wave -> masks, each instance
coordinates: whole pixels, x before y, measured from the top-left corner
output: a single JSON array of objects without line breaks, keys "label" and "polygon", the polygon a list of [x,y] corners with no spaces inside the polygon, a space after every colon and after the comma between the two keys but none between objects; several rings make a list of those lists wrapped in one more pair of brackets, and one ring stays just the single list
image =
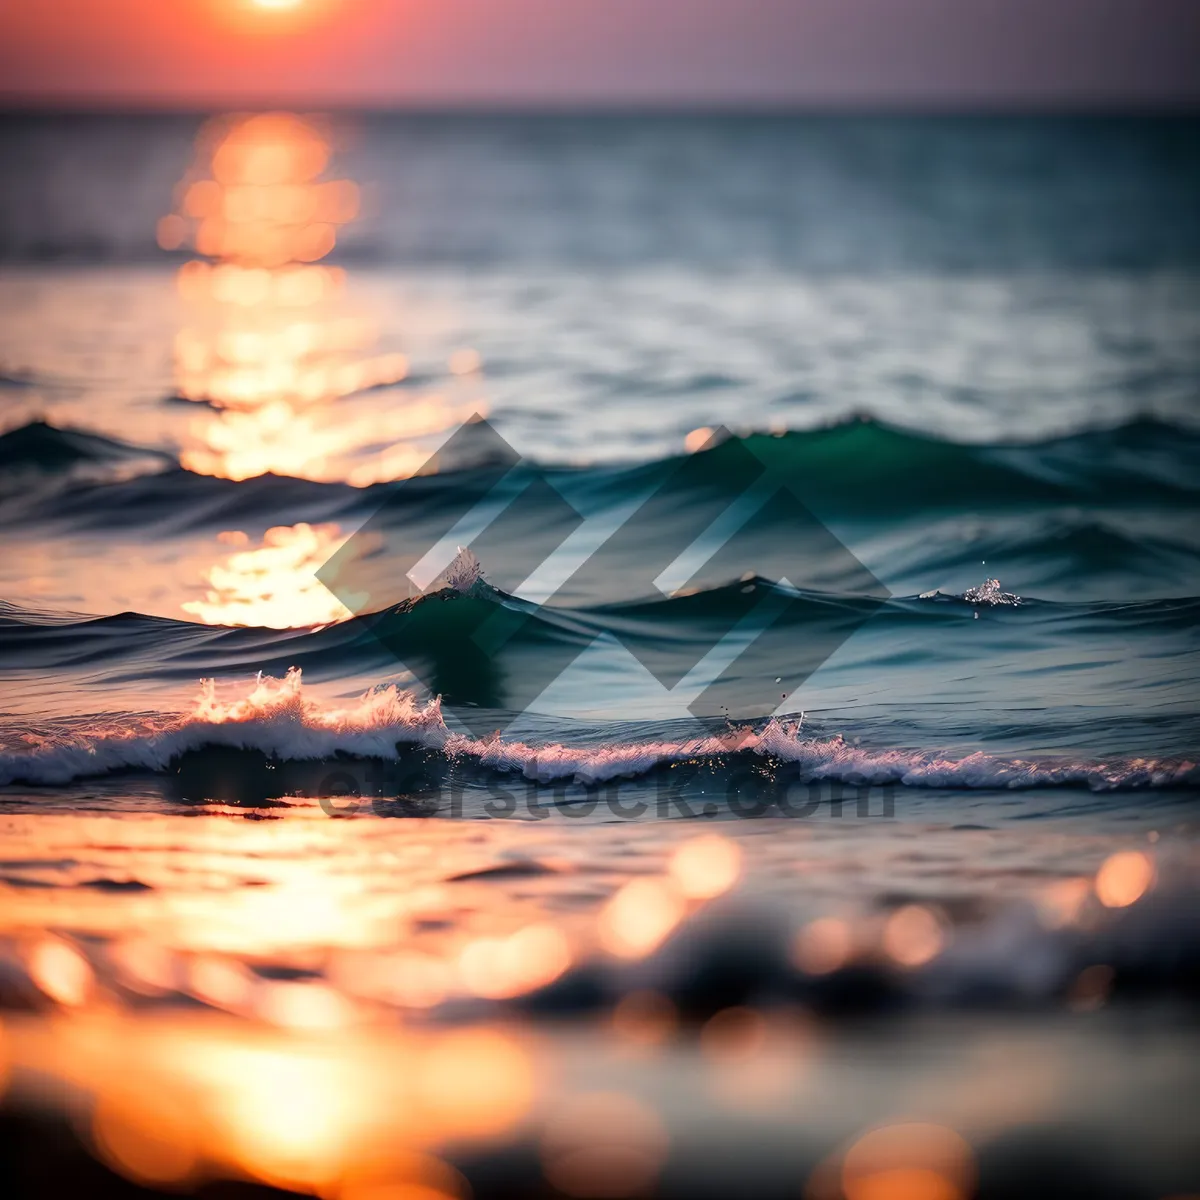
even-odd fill
[{"label": "wave", "polygon": [[0,434],[0,469],[12,472],[54,472],[68,470],[87,464],[93,465],[143,463],[149,469],[165,467],[173,461],[171,456],[161,451],[134,445],[81,429],[56,426],[42,420],[35,420]]},{"label": "wave", "polygon": [[79,531],[112,532],[130,530],[182,533],[223,529],[251,524],[290,524],[303,519],[316,523],[335,518],[347,520],[370,498],[370,494],[346,484],[319,483],[299,478],[269,474],[238,481],[197,474],[169,463],[150,472],[140,472],[124,479],[96,478],[98,470],[53,492],[17,493],[4,500],[10,519],[31,523],[54,521]]},{"label": "wave", "polygon": [[1049,515],[1020,513],[1010,517],[1002,516],[984,525],[970,518],[922,525],[907,536],[889,538],[878,550],[879,573],[898,578],[943,577],[979,570],[981,565],[1006,577],[1019,576],[1025,588],[1077,596],[1083,587],[1097,594],[1152,596],[1179,593],[1180,589],[1200,591],[1200,547],[1193,532],[1194,521],[1191,513],[1181,514],[1175,521],[1155,519],[1153,533],[1145,528],[1146,522],[1107,520],[1090,512],[1066,510]]},{"label": "wave", "polygon": [[[749,433],[698,452],[640,463],[581,467],[525,463],[515,473],[541,473],[568,495],[577,494],[592,508],[623,503],[670,479],[703,500],[726,494],[731,501],[747,487],[741,457],[732,447],[745,447],[820,516],[865,515],[893,520],[909,514],[1018,509],[1026,506],[1087,504],[1091,507],[1192,506],[1200,501],[1200,431],[1145,417],[1116,427],[1083,431],[1030,443],[976,444],[950,441],[864,419],[782,434]],[[191,474],[159,452],[144,450],[79,430],[61,430],[36,421],[0,436],[0,464],[56,470],[80,461],[143,460],[152,477],[125,478],[63,492],[44,501],[35,516],[67,517],[95,525],[107,520],[157,522],[165,510],[189,509],[192,524],[227,521],[234,510],[253,513],[289,512],[293,520],[373,510],[402,493],[423,506],[494,483],[493,466],[467,463],[422,480],[361,488],[265,474],[238,482]],[[694,457],[703,467],[684,474],[679,469]]]},{"label": "wave", "polygon": [[339,761],[346,758],[394,760],[410,750],[433,752],[446,760],[544,783],[567,780],[588,784],[646,775],[660,768],[685,763],[723,767],[747,758],[784,777],[925,788],[1007,789],[1075,786],[1097,791],[1195,786],[1200,780],[1200,767],[1187,758],[1110,757],[1097,762],[1063,757],[1015,758],[976,752],[956,758],[921,750],[867,748],[841,737],[805,737],[801,721],[772,718],[759,728],[731,725],[719,734],[671,739],[612,741],[596,745],[534,744],[497,737],[477,738],[452,731],[444,720],[439,699],[422,702],[413,693],[393,685],[373,690],[349,707],[330,708],[304,694],[301,672],[293,668],[282,680],[260,676],[247,697],[222,701],[212,680],[205,681],[190,713],[96,716],[34,726],[8,726],[0,750],[0,784],[56,785],[122,771],[170,772],[188,755],[221,748],[247,751],[281,762]]},{"label": "wave", "polygon": [[874,597],[801,591],[753,577],[685,594],[574,608],[534,604],[509,595],[480,580],[461,592],[449,587],[331,625],[286,629],[201,624],[129,611],[102,617],[30,609],[0,601],[0,670],[41,670],[127,666],[142,678],[173,679],[251,670],[281,672],[294,665],[321,675],[394,668],[399,661],[460,651],[489,623],[504,622],[509,636],[502,653],[538,653],[550,647],[582,647],[605,634],[617,636],[628,646],[654,647],[660,657],[691,655],[693,646],[708,646],[746,614],[750,602],[771,604],[772,630],[818,635],[824,630],[851,630],[870,621],[873,629],[901,635],[978,618],[981,611],[1010,629],[1077,634],[1118,630],[1127,636],[1191,631],[1200,626],[1200,596],[1134,601],[1061,602],[1013,595],[991,579],[960,594],[935,591],[881,601]]},{"label": "wave", "polygon": [[1029,443],[974,444],[950,441],[868,420],[855,420],[823,429],[777,436],[751,435],[746,443],[767,462],[795,478],[802,495],[816,506],[859,511],[890,502],[902,509],[1006,507],[1045,502],[1169,501],[1200,494],[1200,473],[1195,468],[1200,432],[1150,418],[1140,418],[1114,427],[1082,431]]}]

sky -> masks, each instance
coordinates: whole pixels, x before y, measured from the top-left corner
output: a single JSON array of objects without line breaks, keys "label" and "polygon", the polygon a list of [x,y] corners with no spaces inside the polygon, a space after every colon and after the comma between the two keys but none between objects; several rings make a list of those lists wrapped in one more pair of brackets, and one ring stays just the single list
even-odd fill
[{"label": "sky", "polygon": [[22,104],[182,107],[247,104],[422,106],[764,105],[910,107],[1043,107],[1200,106],[1200,0],[10,0],[0,4],[0,98]]}]

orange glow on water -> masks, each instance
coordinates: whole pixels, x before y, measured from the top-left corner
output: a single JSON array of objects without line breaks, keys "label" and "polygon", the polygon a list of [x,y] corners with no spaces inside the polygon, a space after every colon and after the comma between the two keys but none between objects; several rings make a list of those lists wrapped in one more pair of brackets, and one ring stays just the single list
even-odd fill
[{"label": "orange glow on water", "polygon": [[702,1052],[708,1057],[719,1062],[735,1061],[753,1056],[763,1048],[766,1038],[766,1025],[762,1016],[752,1009],[744,1007],[733,1007],[719,1010],[704,1026],[700,1034]]},{"label": "orange glow on water", "polygon": [[736,843],[721,835],[713,834],[696,837],[684,843],[673,855],[669,865],[670,872],[683,895],[690,899],[706,900],[715,898],[731,889],[741,874],[741,849]]},{"label": "orange glow on water", "polygon": [[246,1173],[279,1187],[316,1187],[334,1180],[370,1097],[352,1064],[322,1055],[248,1045],[209,1048],[210,1061],[196,1063],[194,1068],[215,1090],[224,1150]]},{"label": "orange glow on water", "polygon": [[357,995],[411,1009],[429,1009],[445,1000],[454,983],[454,970],[452,964],[435,955],[414,950],[387,955],[368,955],[340,960],[335,977],[338,986]]},{"label": "orange glow on water", "polygon": [[204,600],[186,601],[181,607],[207,624],[231,626],[263,626],[271,628],[301,628],[343,621],[353,614],[316,578],[315,573],[345,540],[337,524],[310,525],[304,522],[294,526],[279,526],[268,530],[259,548],[237,551],[208,572],[209,589]]},{"label": "orange glow on water", "polygon": [[846,1200],[964,1200],[974,1191],[975,1171],[974,1156],[969,1145],[954,1131],[942,1126],[918,1123],[903,1123],[875,1129],[858,1140],[845,1155],[842,1171],[842,1189]]},{"label": "orange glow on water", "polygon": [[1091,893],[1091,883],[1086,877],[1055,881],[1044,889],[1038,900],[1039,912],[1043,923],[1049,928],[1061,928],[1076,921]]},{"label": "orange glow on water", "polygon": [[653,879],[634,879],[625,884],[608,903],[601,914],[599,932],[601,944],[610,953],[621,958],[641,958],[653,952],[675,928],[685,913],[684,900],[678,891],[667,882]]},{"label": "orange glow on water", "polygon": [[593,1092],[569,1098],[553,1113],[542,1139],[542,1159],[546,1178],[560,1192],[573,1197],[623,1197],[649,1194],[667,1155],[668,1135],[657,1113],[640,1100],[619,1092]]},{"label": "orange glow on water", "polygon": [[[342,268],[319,264],[315,265],[293,264],[276,269],[225,262],[215,266],[201,260],[191,260],[181,266],[175,278],[180,298],[195,304],[214,303],[252,308],[261,304],[270,304],[282,309],[302,309],[340,298],[347,280]],[[314,330],[325,331],[310,324],[297,330],[287,323],[270,331],[279,335],[281,351],[306,352],[314,348],[307,343]],[[200,373],[208,364],[208,359],[197,362],[181,361],[180,366]],[[224,398],[218,394],[211,396],[190,396],[186,398],[210,398],[220,403]],[[302,342],[297,348],[288,344],[288,340],[298,335]],[[193,330],[185,330],[181,337],[197,338]],[[358,348],[359,342],[347,347],[335,345],[327,349]],[[288,313],[280,313],[281,321],[287,319]],[[174,231],[175,226],[168,224],[167,228]]]},{"label": "orange glow on water", "polygon": [[[336,247],[339,230],[359,216],[360,190],[353,180],[325,178],[334,152],[333,137],[321,121],[284,112],[216,118],[197,137],[196,160],[177,190],[177,210],[159,221],[156,238],[165,250],[191,244],[200,257],[180,265],[176,286],[189,318],[174,341],[177,396],[207,408],[191,424],[179,461],[187,471],[241,481],[269,473],[362,487],[415,474],[428,462],[433,447],[422,442],[487,409],[478,399],[453,403],[443,395],[402,392],[398,386],[409,376],[409,359],[401,352],[372,353],[378,338],[375,322],[357,314],[348,299],[346,270],[323,261]],[[478,373],[479,354],[467,349],[451,359],[452,373]],[[385,403],[366,394],[392,388]]]},{"label": "orange glow on water", "polygon": [[218,957],[201,955],[190,961],[188,972],[188,990],[195,996],[206,1003],[235,1012],[247,1012],[251,1009],[253,997],[253,982],[248,972],[241,964]]},{"label": "orange glow on water", "polygon": [[466,989],[480,997],[497,999],[519,995],[550,983],[564,972],[571,964],[571,950],[565,935],[551,923],[539,923],[525,927],[506,938],[482,938],[471,942],[463,949],[459,961],[459,971]]},{"label": "orange glow on water", "polygon": [[156,996],[165,994],[177,986],[178,980],[174,958],[164,947],[145,937],[130,937],[117,942],[109,948],[109,957],[117,974],[123,985],[142,995]]},{"label": "orange glow on water", "polygon": [[804,926],[795,939],[792,950],[793,961],[802,970],[811,975],[824,975],[840,969],[850,960],[854,947],[854,933],[848,922],[837,918],[828,917],[817,919]]},{"label": "orange glow on water", "polygon": [[679,1015],[675,1005],[667,996],[652,990],[639,990],[628,993],[619,1000],[612,1013],[612,1027],[615,1034],[624,1041],[638,1046],[651,1047],[661,1045],[673,1036],[679,1026]]},{"label": "orange glow on water", "polygon": [[[250,411],[228,411],[195,421],[191,430],[196,443],[180,452],[181,465],[195,473],[242,481],[269,473],[326,482],[345,482],[359,488],[420,473],[429,461],[429,451],[421,439],[449,428],[479,412],[481,405],[452,405],[439,395],[408,398],[378,415],[341,413],[329,405],[307,412],[284,400],[268,400]],[[355,457],[361,447],[396,438],[393,445],[368,457]]]},{"label": "orange glow on water", "polygon": [[209,257],[273,266],[322,258],[336,241],[336,228],[357,215],[358,189],[351,181],[317,182],[330,160],[332,148],[328,135],[314,123],[289,113],[268,113],[217,121],[201,137],[216,140],[210,157],[211,179],[198,179],[184,192],[184,213],[200,222],[196,247]]},{"label": "orange glow on water", "polygon": [[1131,906],[1146,893],[1154,882],[1156,873],[1153,860],[1141,851],[1125,851],[1113,854],[1104,862],[1096,876],[1095,885],[1096,896],[1105,907],[1117,908]]},{"label": "orange glow on water", "polygon": [[911,968],[923,965],[937,956],[945,944],[945,935],[941,923],[936,914],[926,907],[918,905],[908,905],[897,910],[889,916],[884,928],[883,947],[886,953],[901,966]]},{"label": "orange glow on water", "polygon": [[417,1152],[406,1152],[400,1155],[388,1154],[386,1162],[365,1170],[354,1170],[339,1182],[336,1200],[472,1200],[473,1192],[468,1182],[458,1171],[442,1160],[430,1155]]},{"label": "orange glow on water", "polygon": [[66,1007],[77,1007],[87,1002],[94,987],[94,973],[89,963],[75,948],[55,938],[45,938],[35,945],[29,955],[28,966],[31,977],[45,995]]},{"label": "orange glow on water", "polygon": [[341,1029],[350,1023],[354,1015],[352,1006],[331,987],[318,982],[278,981],[260,988],[255,1008],[258,1015],[271,1024],[294,1030],[330,1031]]},{"label": "orange glow on water", "polygon": [[183,1189],[197,1173],[200,1163],[192,1117],[170,1095],[159,1095],[151,1109],[136,1091],[124,1091],[114,1088],[100,1097],[92,1117],[92,1138],[100,1157],[122,1175],[141,1186]]},{"label": "orange glow on water", "polygon": [[428,1129],[438,1133],[438,1140],[456,1136],[487,1140],[505,1133],[524,1118],[532,1102],[535,1088],[533,1069],[528,1055],[515,1039],[500,1030],[470,1029],[446,1034],[431,1045],[420,1060],[414,1079],[418,1113],[424,1117]]},{"label": "orange glow on water", "polygon": [[395,1031],[371,1037],[349,1030],[308,1036],[179,1011],[133,1016],[76,1014],[50,1032],[26,1024],[20,1050],[20,1069],[46,1073],[78,1090],[91,1147],[104,1163],[136,1184],[187,1193],[210,1180],[252,1180],[306,1194],[386,1200],[399,1196],[468,1197],[465,1183],[434,1154],[441,1145],[507,1136],[527,1119],[538,1080],[529,1048],[508,1031],[486,1026],[450,1031]]}]

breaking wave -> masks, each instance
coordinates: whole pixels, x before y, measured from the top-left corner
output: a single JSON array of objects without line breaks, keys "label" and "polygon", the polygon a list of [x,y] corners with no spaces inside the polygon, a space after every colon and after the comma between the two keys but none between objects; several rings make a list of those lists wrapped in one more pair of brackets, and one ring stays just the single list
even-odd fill
[{"label": "breaking wave", "polygon": [[1198,764],[1186,758],[1115,757],[1102,760],[996,757],[980,751],[956,758],[925,751],[867,748],[840,737],[805,737],[802,720],[772,719],[759,727],[731,725],[720,733],[677,739],[615,741],[598,745],[534,744],[499,737],[473,738],[448,728],[438,699],[422,702],[412,693],[393,685],[373,690],[349,707],[329,707],[305,694],[300,670],[294,668],[281,679],[260,676],[248,696],[222,700],[213,681],[205,681],[190,713],[77,718],[39,727],[11,725],[0,731],[0,783],[50,785],[122,771],[166,772],[184,754],[219,747],[252,751],[280,761],[316,761],[340,757],[394,759],[410,750],[424,750],[493,771],[517,774],[544,784],[566,779],[586,784],[641,776],[665,766],[686,762],[721,766],[749,756],[778,773],[859,784],[895,783],[906,787],[992,789],[1074,786],[1100,790],[1179,787],[1200,783]]}]

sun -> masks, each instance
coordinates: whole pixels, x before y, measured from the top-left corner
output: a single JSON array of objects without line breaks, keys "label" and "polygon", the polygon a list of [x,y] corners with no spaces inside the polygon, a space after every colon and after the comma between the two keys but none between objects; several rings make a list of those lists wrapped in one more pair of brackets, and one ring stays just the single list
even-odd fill
[{"label": "sun", "polygon": [[274,35],[297,32],[325,19],[339,6],[339,0],[208,0],[224,9],[228,21],[238,27],[242,32]]}]

